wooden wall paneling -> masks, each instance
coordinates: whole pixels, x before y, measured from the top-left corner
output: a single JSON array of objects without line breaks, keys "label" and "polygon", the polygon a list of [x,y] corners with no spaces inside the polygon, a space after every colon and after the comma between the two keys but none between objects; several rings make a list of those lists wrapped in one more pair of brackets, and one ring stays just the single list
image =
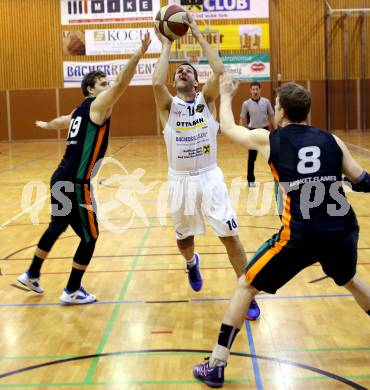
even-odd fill
[{"label": "wooden wall paneling", "polygon": [[[67,115],[71,113],[73,109],[79,106],[82,101],[83,101],[84,97],[82,93],[81,88],[59,88],[59,101],[60,105],[59,109],[60,115]],[[65,139],[67,135],[67,130],[62,130],[60,133],[60,138]]]},{"label": "wooden wall paneling", "polygon": [[327,129],[327,109],[326,104],[327,106],[326,97],[326,82],[322,80],[314,80],[310,82],[310,86],[312,102],[311,107],[311,125],[323,129]]},{"label": "wooden wall paneling", "polygon": [[8,140],[8,127],[7,108],[6,95],[6,91],[2,90],[0,90],[0,139],[1,141],[6,140]]},{"label": "wooden wall paneling", "polygon": [[113,111],[111,123],[111,136],[141,136],[156,135],[157,133],[156,110],[153,93],[152,86],[136,86],[134,87],[129,87],[115,105]]},{"label": "wooden wall paneling", "polygon": [[30,89],[26,90],[16,90],[10,91],[10,96],[12,131],[12,140],[27,139],[57,139],[57,132],[54,130],[45,130],[38,128],[34,124],[36,120],[47,120],[55,118],[57,113],[55,93],[55,89],[44,89],[40,90],[36,89]]},{"label": "wooden wall paneling", "polygon": [[366,105],[367,109],[365,110],[366,116],[365,120],[366,122],[366,127],[369,131],[370,129],[370,108],[369,110],[370,104],[370,79],[366,79],[364,83],[365,83],[366,93]]},{"label": "wooden wall paneling", "polygon": [[[27,1],[1,0],[0,5],[0,30],[2,37],[0,44],[0,57],[6,60],[0,63],[0,89],[51,88],[60,88],[60,114],[67,113],[83,99],[79,89],[64,90],[62,66],[63,60],[81,61],[106,60],[130,57],[126,55],[118,56],[63,56],[62,49],[61,34],[63,30],[81,30],[99,28],[118,28],[151,27],[152,23],[109,24],[61,26],[60,21],[60,0],[37,0]],[[271,88],[278,85],[277,74],[281,72],[283,80],[314,80],[318,82],[325,79],[325,63],[324,2],[320,0],[270,0],[270,20],[256,19],[247,22],[257,23],[270,22],[271,84]],[[150,85],[143,90],[139,89],[131,94],[131,99],[125,103],[133,110],[127,113],[134,125],[132,129],[127,129],[128,133],[156,134],[155,109]],[[333,80],[343,79],[343,18],[339,15],[331,18],[331,30],[332,52],[331,59]],[[360,33],[358,17],[349,17],[349,71],[351,79],[360,78]],[[334,8],[349,8],[370,7],[369,0],[329,0]],[[143,96],[139,95],[144,91],[149,95],[143,98],[148,104],[150,115],[145,120],[145,126],[141,126],[135,118],[140,116]],[[210,27],[222,24],[245,24],[245,19],[211,20]],[[112,134],[122,135],[122,126],[113,117]],[[370,79],[370,50],[366,51],[366,76]],[[340,104],[342,92],[336,86],[334,91],[336,95],[334,105]],[[365,17],[366,36],[370,37],[370,14]],[[167,82],[171,83],[173,70],[177,64],[171,64]],[[33,135],[34,128],[22,133],[27,137]],[[312,113],[313,119],[318,113],[314,103]],[[242,85],[241,89],[249,96],[248,87]],[[245,50],[234,50],[227,53],[245,53]],[[335,123],[342,123],[338,118],[338,113],[334,111],[336,116]],[[351,127],[353,124],[353,109],[351,104]],[[161,0],[161,6],[167,4],[167,0]],[[264,86],[263,95],[269,95]],[[61,132],[61,136],[65,138],[66,132]],[[0,121],[4,121],[0,110]],[[268,93],[274,95],[272,88]],[[367,109],[366,116],[370,115]],[[0,133],[0,138],[5,136]]]},{"label": "wooden wall paneling", "polygon": [[331,80],[330,83],[330,88],[332,92],[332,103],[330,108],[332,117],[332,130],[339,129],[345,129],[345,122],[344,91],[344,80]]},{"label": "wooden wall paneling", "polygon": [[[342,79],[344,74],[344,49],[343,45],[344,35],[344,28],[343,24],[344,18],[344,14],[334,14],[331,18],[331,65],[332,79]],[[361,34],[359,14],[355,13],[348,17],[349,60],[349,78],[359,78],[361,75]],[[331,1],[333,8],[370,8],[370,4],[367,0],[367,3],[363,2],[361,6],[361,1],[349,2],[339,2]],[[370,35],[370,14],[365,15],[365,34],[368,38]],[[366,56],[366,63],[370,65],[370,53],[367,49]],[[366,74],[369,78],[370,71],[370,67],[367,65]]]},{"label": "wooden wall paneling", "polygon": [[280,49],[280,15],[279,8],[280,0],[270,0],[269,2],[270,22],[269,20],[270,26],[270,77],[272,82],[272,86],[276,88],[277,84],[281,66]]},{"label": "wooden wall paneling", "polygon": [[59,0],[39,0],[25,1],[1,0],[0,5],[0,29],[1,33],[0,48],[0,57],[2,61],[0,68],[0,88],[5,89],[28,88],[50,88],[61,84],[62,77],[61,68],[61,38],[60,31]]},{"label": "wooden wall paneling", "polygon": [[280,2],[279,10],[280,18],[280,55],[282,79],[286,80],[297,79],[308,79],[321,80],[325,78],[325,42],[324,19],[324,2],[320,0],[309,1],[303,0],[285,0]]},{"label": "wooden wall paneling", "polygon": [[349,80],[348,83],[348,104],[349,126],[349,130],[359,129],[359,131],[361,127],[361,123],[358,123],[357,97],[358,91],[358,85],[357,80]]}]

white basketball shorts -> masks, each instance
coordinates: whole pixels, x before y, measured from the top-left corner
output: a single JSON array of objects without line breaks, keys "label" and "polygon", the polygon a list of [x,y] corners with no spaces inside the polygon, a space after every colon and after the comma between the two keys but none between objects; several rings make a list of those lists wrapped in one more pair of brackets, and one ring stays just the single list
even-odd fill
[{"label": "white basketball shorts", "polygon": [[205,225],[203,216],[207,218],[209,224],[217,236],[222,237],[234,236],[238,235],[236,215],[232,208],[222,171],[218,166],[210,170],[197,174],[184,175],[169,171],[169,189],[168,204],[176,232],[176,238],[180,240],[192,236],[205,234]]}]

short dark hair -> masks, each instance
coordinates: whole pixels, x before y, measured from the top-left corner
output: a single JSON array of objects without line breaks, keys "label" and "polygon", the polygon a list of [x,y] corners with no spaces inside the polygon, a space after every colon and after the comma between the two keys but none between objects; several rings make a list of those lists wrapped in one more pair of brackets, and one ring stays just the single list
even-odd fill
[{"label": "short dark hair", "polygon": [[197,71],[192,64],[191,64],[187,62],[182,62],[184,63],[179,64],[176,69],[173,75],[173,81],[175,78],[175,76],[178,68],[183,65],[187,65],[191,67],[192,68],[194,72],[195,79],[198,83],[198,75]]},{"label": "short dark hair", "polygon": [[257,81],[252,81],[250,84],[250,88],[252,88],[254,86],[259,86],[257,87],[261,88],[261,84]]},{"label": "short dark hair", "polygon": [[98,79],[107,77],[107,75],[102,71],[92,71],[85,75],[81,83],[81,86],[82,92],[85,97],[90,95],[87,88],[89,87],[93,88]]},{"label": "short dark hair", "polygon": [[279,87],[276,92],[279,99],[280,107],[284,109],[285,114],[290,121],[297,122],[301,122],[307,119],[308,114],[310,110],[311,104],[311,97],[309,92],[302,86],[292,82],[289,82]]}]

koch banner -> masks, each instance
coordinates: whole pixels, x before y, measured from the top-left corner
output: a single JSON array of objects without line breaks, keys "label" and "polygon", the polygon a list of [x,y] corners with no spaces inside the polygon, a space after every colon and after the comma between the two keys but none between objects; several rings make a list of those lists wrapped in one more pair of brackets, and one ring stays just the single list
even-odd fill
[{"label": "koch banner", "polygon": [[[255,80],[262,81],[270,79],[270,55],[266,52],[261,54],[227,54],[222,56],[222,60],[227,70],[232,73],[234,79],[242,81],[251,81]],[[200,62],[199,64],[194,64],[198,74],[199,82],[204,84],[212,72],[208,63],[204,62]]]},{"label": "koch banner", "polygon": [[161,44],[154,32],[154,28],[133,28],[129,29],[112,29],[90,30],[85,30],[85,35],[86,55],[99,55],[122,54],[132,54],[141,46],[141,41],[144,37],[145,33],[149,32],[151,37],[151,43],[148,50],[148,53],[161,53]]},{"label": "koch banner", "polygon": [[225,19],[248,18],[269,18],[269,0],[205,0],[201,1],[191,0],[170,0],[169,4],[177,4],[194,13],[196,19]]},{"label": "koch banner", "polygon": [[[128,60],[117,60],[113,61],[83,62],[63,62],[64,78],[64,88],[79,88],[82,80],[85,75],[91,71],[100,70],[106,73],[109,81],[113,82],[122,68],[127,64]],[[133,79],[129,85],[152,85],[152,77],[157,59],[141,59],[138,65]]]},{"label": "koch banner", "polygon": [[154,20],[156,14],[160,7],[160,0],[60,0],[61,17],[62,25],[89,24],[112,23],[150,22]]}]

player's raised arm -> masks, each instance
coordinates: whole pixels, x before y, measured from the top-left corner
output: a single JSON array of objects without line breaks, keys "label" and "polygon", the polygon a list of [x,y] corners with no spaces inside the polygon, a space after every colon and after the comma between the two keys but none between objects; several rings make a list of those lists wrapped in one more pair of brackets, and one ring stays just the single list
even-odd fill
[{"label": "player's raised arm", "polygon": [[50,130],[58,130],[67,129],[69,126],[71,118],[71,113],[70,115],[66,115],[55,118],[52,120],[48,122],[43,121],[39,121],[39,120],[35,121],[35,125],[43,129]]},{"label": "player's raised arm", "polygon": [[249,149],[259,150],[267,161],[269,154],[269,132],[264,129],[257,129],[249,131],[245,131],[245,128],[236,124],[232,110],[232,99],[236,92],[238,87],[237,83],[233,82],[232,77],[229,73],[225,73],[220,80],[220,92],[221,96],[220,115],[220,125],[222,133],[224,134],[233,141],[242,145]]},{"label": "player's raised arm", "polygon": [[163,126],[167,121],[172,100],[172,95],[170,94],[166,85],[169,65],[169,61],[170,53],[172,42],[168,38],[161,34],[157,27],[155,27],[155,32],[162,45],[162,48],[160,56],[156,64],[152,79],[155,101],[159,111],[160,111],[160,116],[161,122]]},{"label": "player's raised arm", "polygon": [[119,73],[112,87],[103,91],[99,94],[91,105],[91,115],[96,118],[97,123],[101,123],[106,118],[110,116],[112,107],[117,101],[128,86],[134,75],[139,61],[146,52],[151,42],[149,32],[145,34],[145,35],[138,50],[133,54],[124,68]]},{"label": "player's raised arm", "polygon": [[209,78],[203,87],[202,92],[208,104],[215,101],[219,94],[219,77],[224,71],[224,66],[220,57],[217,51],[213,48],[211,46],[202,34],[193,17],[189,12],[188,15],[188,22],[185,21],[189,26],[195,39],[198,41],[202,49],[203,53],[207,59],[213,73]]}]

